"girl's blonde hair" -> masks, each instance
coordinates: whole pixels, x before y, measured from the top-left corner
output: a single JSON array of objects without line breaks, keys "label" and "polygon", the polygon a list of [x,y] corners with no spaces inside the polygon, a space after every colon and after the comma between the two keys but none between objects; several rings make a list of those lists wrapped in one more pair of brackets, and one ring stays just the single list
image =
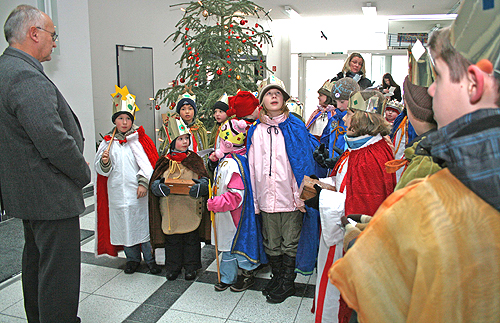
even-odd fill
[{"label": "girl's blonde hair", "polygon": [[352,109],[350,109],[354,114],[351,119],[350,126],[349,130],[353,132],[356,136],[369,135],[374,136],[378,134],[385,136],[390,134],[391,128],[390,124],[387,122],[383,116],[379,114],[366,112],[360,110]]},{"label": "girl's blonde hair", "polygon": [[354,52],[348,57],[348,58],[345,62],[342,71],[344,74],[349,71],[351,71],[349,64],[354,57],[358,57],[362,59],[363,63],[361,69],[361,73],[362,71],[363,75],[366,75],[365,62],[364,58],[362,57],[360,53]]}]

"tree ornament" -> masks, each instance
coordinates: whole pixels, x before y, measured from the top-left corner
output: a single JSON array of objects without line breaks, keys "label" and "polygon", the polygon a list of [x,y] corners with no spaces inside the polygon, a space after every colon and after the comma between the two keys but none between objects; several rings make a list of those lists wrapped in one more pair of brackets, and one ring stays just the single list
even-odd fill
[{"label": "tree ornament", "polygon": [[255,25],[255,28],[258,28],[259,26],[259,24],[257,22]]},{"label": "tree ornament", "polygon": [[227,63],[230,64],[231,64],[231,61],[227,60]]},{"label": "tree ornament", "polygon": [[244,43],[248,40],[245,39],[243,39],[242,42]]},{"label": "tree ornament", "polygon": [[245,23],[245,20],[241,19],[243,20],[240,20],[240,24],[243,25],[245,25],[246,21]]},{"label": "tree ornament", "polygon": [[228,78],[231,78],[231,75],[228,74]]},{"label": "tree ornament", "polygon": [[229,47],[227,50],[226,48],[226,52],[229,52],[230,51]]},{"label": "tree ornament", "polygon": [[241,79],[241,76],[240,75],[236,75],[236,79],[239,80]]},{"label": "tree ornament", "polygon": [[224,42],[229,45],[230,42],[227,40]]},{"label": "tree ornament", "polygon": [[173,110],[173,109],[176,105],[175,101],[174,103],[173,101],[170,105],[170,109]]},{"label": "tree ornament", "polygon": [[180,80],[181,83],[184,83],[185,81],[184,77],[183,79],[182,77]]},{"label": "tree ornament", "polygon": [[222,71],[222,70],[218,69],[216,72],[216,74],[220,76],[220,74],[221,76],[223,72]]},{"label": "tree ornament", "polygon": [[158,110],[160,110],[161,106],[160,108],[160,105],[155,105],[155,109]]},{"label": "tree ornament", "polygon": [[189,31],[189,28],[187,27],[184,29],[187,31]]},{"label": "tree ornament", "polygon": [[207,10],[205,9],[202,13],[202,14],[204,17],[208,17],[209,14]]},{"label": "tree ornament", "polygon": [[[186,49],[190,50],[193,48],[189,47]],[[186,42],[186,44],[187,44],[187,43]]]}]

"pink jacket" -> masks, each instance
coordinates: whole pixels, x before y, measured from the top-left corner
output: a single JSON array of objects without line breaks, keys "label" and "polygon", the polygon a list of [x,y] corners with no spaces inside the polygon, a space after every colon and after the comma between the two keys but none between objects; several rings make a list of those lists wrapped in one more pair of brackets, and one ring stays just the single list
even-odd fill
[{"label": "pink jacket", "polygon": [[304,203],[299,197],[298,187],[289,162],[285,146],[284,137],[278,125],[286,119],[286,116],[283,114],[272,119],[265,116],[265,122],[258,124],[252,137],[252,144],[248,152],[248,157],[255,208],[255,213],[259,213],[263,211],[267,213],[290,212],[294,211],[304,206]]}]

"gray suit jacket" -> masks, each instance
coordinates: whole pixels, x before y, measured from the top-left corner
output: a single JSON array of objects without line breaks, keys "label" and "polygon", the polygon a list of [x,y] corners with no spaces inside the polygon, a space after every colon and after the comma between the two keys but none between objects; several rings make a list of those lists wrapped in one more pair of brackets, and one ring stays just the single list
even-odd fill
[{"label": "gray suit jacket", "polygon": [[23,219],[38,220],[55,220],[77,216],[85,210],[82,193],[82,188],[90,182],[90,170],[82,154],[83,150],[84,140],[79,121],[58,89],[44,73],[41,63],[25,52],[9,47],[0,58],[0,190],[7,215]]}]

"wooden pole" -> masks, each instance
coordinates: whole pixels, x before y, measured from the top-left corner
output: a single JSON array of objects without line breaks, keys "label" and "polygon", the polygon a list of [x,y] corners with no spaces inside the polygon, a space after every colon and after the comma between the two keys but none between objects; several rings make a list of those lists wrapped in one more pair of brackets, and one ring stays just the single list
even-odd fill
[{"label": "wooden pole", "polygon": [[114,130],[111,138],[107,148],[106,147],[106,151],[108,151],[109,152],[111,145],[113,141],[114,137],[116,133],[117,127],[116,129],[116,126]]},{"label": "wooden pole", "polygon": [[[218,252],[217,232],[216,227],[215,215],[213,211],[211,211],[211,220],[213,228],[214,234],[214,238],[216,257],[217,269],[218,281],[220,284],[221,280],[220,267]],[[209,196],[210,200],[213,197],[212,186],[211,180],[209,180]]]}]

